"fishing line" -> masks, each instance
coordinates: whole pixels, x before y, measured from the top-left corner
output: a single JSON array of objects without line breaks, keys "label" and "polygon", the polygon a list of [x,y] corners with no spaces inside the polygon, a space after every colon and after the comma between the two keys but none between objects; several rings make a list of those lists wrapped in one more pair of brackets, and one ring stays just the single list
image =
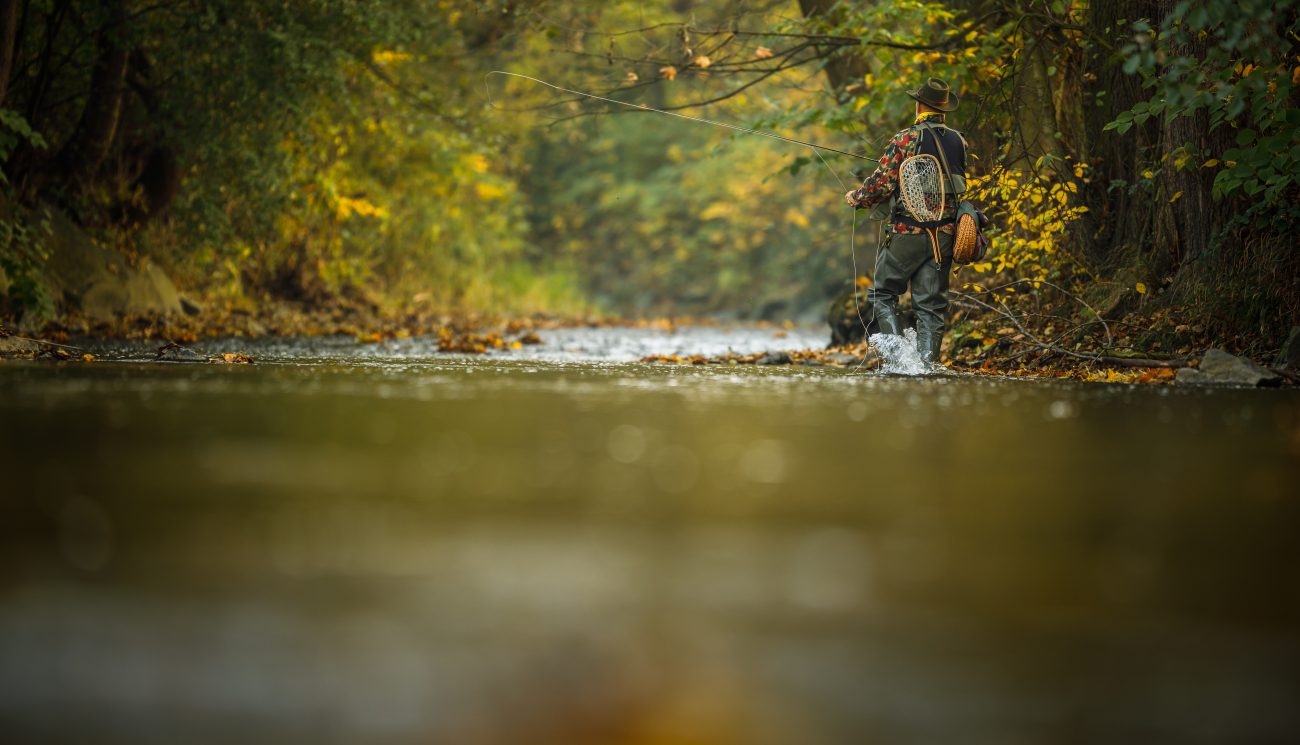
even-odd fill
[{"label": "fishing line", "polygon": [[580,91],[565,88],[531,76],[506,71],[494,70],[485,74],[484,82],[489,104],[492,108],[497,108],[491,96],[490,88],[487,84],[487,77],[494,74],[515,77],[531,81],[562,92],[643,111],[649,111],[751,134],[762,136],[814,148],[814,152],[822,150],[858,159],[876,162],[879,160],[867,156],[782,136],[772,133],[731,124],[683,114],[676,112],[618,100]]},{"label": "fishing line", "polygon": [[[784,136],[769,132],[652,107],[642,104],[636,104],[563,87],[532,76],[507,71],[493,70],[484,74],[484,87],[489,107],[499,109],[495,104],[487,78],[493,74],[524,79],[564,93],[622,106],[636,110],[664,114],[674,117],[783,141],[809,148],[843,188],[847,188],[846,184],[821,154],[822,150],[853,158],[879,163],[878,159]],[[857,209],[854,207],[850,236],[850,253],[853,266],[852,291],[856,314],[864,332],[864,341],[868,335],[868,327],[862,316],[857,290],[858,275],[855,246]],[[865,354],[855,370],[860,369],[866,361]]]}]

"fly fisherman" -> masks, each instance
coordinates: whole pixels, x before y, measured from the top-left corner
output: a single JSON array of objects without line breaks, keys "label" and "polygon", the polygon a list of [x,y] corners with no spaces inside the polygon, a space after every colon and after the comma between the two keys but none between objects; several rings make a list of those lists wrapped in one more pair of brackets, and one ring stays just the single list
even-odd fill
[{"label": "fly fisherman", "polygon": [[912,302],[916,317],[918,353],[928,364],[938,364],[945,327],[958,198],[947,198],[933,244],[927,232],[908,214],[900,197],[899,169],[904,160],[916,154],[931,154],[941,161],[945,192],[955,196],[965,191],[966,143],[961,133],[946,126],[945,114],[956,109],[959,100],[945,81],[931,77],[926,84],[907,94],[916,101],[914,124],[895,135],[885,147],[877,169],[865,180],[861,188],[844,194],[847,202],[856,208],[884,207],[878,214],[887,221],[886,236],[878,251],[872,288],[867,295],[881,332],[900,336],[903,332],[898,314],[898,298],[911,284]]}]

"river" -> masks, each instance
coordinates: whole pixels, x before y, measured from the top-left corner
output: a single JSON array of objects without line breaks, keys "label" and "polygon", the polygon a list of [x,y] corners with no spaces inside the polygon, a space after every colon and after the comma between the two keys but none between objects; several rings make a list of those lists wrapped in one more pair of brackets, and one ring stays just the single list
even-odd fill
[{"label": "river", "polygon": [[642,354],[748,352],[823,344],[820,331],[740,328],[578,329],[542,332],[544,345],[479,357],[439,354],[427,339],[361,345],[349,339],[208,341],[200,349],[253,353],[254,366],[151,364],[144,344],[102,343],[94,364],[0,363],[0,739],[7,743],[937,743],[1296,743],[1300,733],[1300,397],[1295,390],[1207,390],[937,376],[913,378],[809,367],[654,366],[635,362]]}]

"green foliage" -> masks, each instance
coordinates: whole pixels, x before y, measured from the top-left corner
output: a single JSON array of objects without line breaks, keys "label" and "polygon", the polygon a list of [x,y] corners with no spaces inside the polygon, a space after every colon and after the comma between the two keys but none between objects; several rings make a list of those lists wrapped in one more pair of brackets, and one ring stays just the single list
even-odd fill
[{"label": "green foliage", "polygon": [[1300,183],[1300,117],[1296,89],[1300,82],[1300,57],[1295,56],[1294,39],[1300,38],[1300,22],[1296,0],[1181,0],[1156,28],[1147,20],[1133,23],[1134,39],[1122,48],[1124,72],[1141,75],[1153,95],[1117,116],[1107,127],[1122,134],[1152,118],[1175,119],[1206,114],[1211,132],[1223,126],[1233,128],[1232,145],[1219,152],[1203,152],[1196,143],[1172,143],[1169,152],[1174,155],[1176,168],[1217,168],[1213,184],[1215,197],[1244,196],[1274,205],[1294,206],[1295,189]]},{"label": "green foliage", "polygon": [[45,208],[34,214],[15,209],[9,203],[0,221],[0,267],[7,282],[0,297],[9,306],[8,310],[26,321],[37,322],[47,320],[55,314],[54,301],[43,281],[43,269],[48,256],[44,241],[51,233],[50,214]]},{"label": "green foliage", "polygon": [[5,108],[0,108],[0,162],[7,161],[14,150],[19,146],[24,144],[35,148],[46,149],[48,145],[42,135],[31,128],[25,117],[17,111]]}]

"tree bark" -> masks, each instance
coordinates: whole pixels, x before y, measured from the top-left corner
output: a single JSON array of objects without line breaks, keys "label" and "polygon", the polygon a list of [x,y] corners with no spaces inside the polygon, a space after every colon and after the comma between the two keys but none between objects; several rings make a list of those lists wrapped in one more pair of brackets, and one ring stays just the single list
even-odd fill
[{"label": "tree bark", "polygon": [[19,0],[0,0],[0,106],[3,106],[7,96],[9,82],[12,72],[17,35]]},{"label": "tree bark", "polygon": [[[1122,134],[1104,129],[1119,113],[1148,98],[1136,76],[1125,74],[1115,61],[1111,50],[1094,44],[1084,63],[1084,80],[1088,87],[1083,91],[1084,127],[1078,157],[1091,168],[1090,180],[1084,191],[1089,211],[1086,218],[1087,252],[1092,261],[1104,264],[1135,251],[1144,250],[1152,243],[1153,198],[1135,189],[1140,162],[1149,149],[1158,144],[1160,135],[1158,122],[1149,121]],[[1087,23],[1090,33],[1101,38],[1116,39],[1120,19],[1156,18],[1158,9],[1152,0],[1095,0],[1089,11]]]},{"label": "tree bark", "polygon": [[62,170],[72,181],[84,181],[97,171],[108,155],[120,120],[128,67],[129,51],[121,40],[126,19],[125,0],[107,0],[107,18],[97,35],[97,57],[93,70],[87,100],[77,127],[61,154]]},{"label": "tree bark", "polygon": [[[859,55],[849,54],[836,54],[825,66],[827,79],[840,102],[845,98],[844,89],[851,83],[862,79],[870,69],[865,59]],[[822,18],[833,21],[829,16],[840,0],[798,0],[802,15],[807,19]]]}]

